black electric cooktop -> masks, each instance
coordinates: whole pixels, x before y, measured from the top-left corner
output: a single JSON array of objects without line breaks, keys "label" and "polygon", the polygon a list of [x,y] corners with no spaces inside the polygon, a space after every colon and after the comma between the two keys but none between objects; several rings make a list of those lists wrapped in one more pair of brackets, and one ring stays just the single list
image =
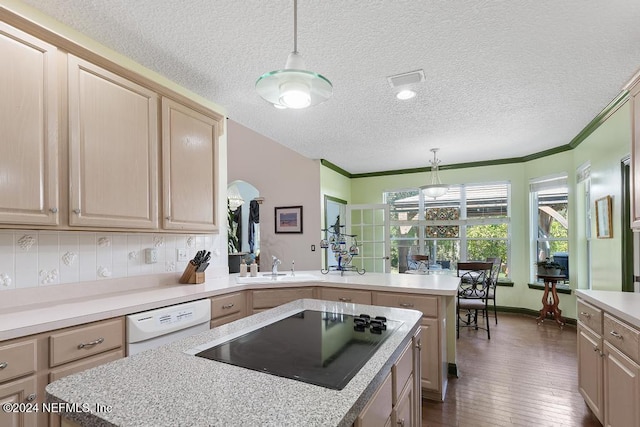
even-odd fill
[{"label": "black electric cooktop", "polygon": [[384,341],[400,326],[402,322],[362,315],[358,316],[338,313],[305,310],[230,340],[196,353],[197,356],[242,367],[341,391],[346,385],[367,362]]}]

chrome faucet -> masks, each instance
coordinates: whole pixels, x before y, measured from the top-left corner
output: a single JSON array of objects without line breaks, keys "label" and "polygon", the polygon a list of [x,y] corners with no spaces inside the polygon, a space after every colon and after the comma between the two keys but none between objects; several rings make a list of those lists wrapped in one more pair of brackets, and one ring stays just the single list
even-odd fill
[{"label": "chrome faucet", "polygon": [[295,276],[295,263],[292,259],[291,268],[291,276]]},{"label": "chrome faucet", "polygon": [[281,263],[281,262],[276,256],[272,256],[272,275],[274,276],[278,275],[278,265],[282,264]]}]

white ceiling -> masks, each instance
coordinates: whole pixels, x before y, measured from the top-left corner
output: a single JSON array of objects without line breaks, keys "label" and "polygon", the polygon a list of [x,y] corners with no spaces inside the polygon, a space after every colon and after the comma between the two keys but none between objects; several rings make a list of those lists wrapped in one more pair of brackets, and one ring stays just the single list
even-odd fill
[{"label": "white ceiling", "polygon": [[[30,5],[225,108],[229,118],[311,158],[324,158],[353,174],[429,166],[430,148],[439,147],[442,165],[524,156],[569,143],[617,95],[640,67],[640,1],[634,0],[438,0],[298,0],[298,48],[309,69],[327,77],[334,85],[334,96],[324,104],[304,110],[277,110],[261,99],[254,90],[255,80],[265,72],[283,68],[288,54],[293,50],[293,0],[25,0]],[[423,68],[427,81],[414,87],[419,94],[409,101],[398,101],[385,77]]]}]

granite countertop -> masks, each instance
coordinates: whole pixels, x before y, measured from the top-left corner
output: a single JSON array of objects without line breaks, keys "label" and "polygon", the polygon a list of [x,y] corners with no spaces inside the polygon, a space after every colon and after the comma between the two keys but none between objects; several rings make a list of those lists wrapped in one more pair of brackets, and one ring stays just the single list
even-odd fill
[{"label": "granite countertop", "polygon": [[[83,426],[126,426],[149,427],[186,425],[201,426],[350,426],[385,378],[392,365],[418,328],[421,320],[421,312],[410,310],[305,299],[295,301],[175,342],[154,350],[150,350],[63,378],[46,386],[48,401],[77,405],[87,411],[67,414],[69,418]],[[390,335],[368,362],[342,390],[333,390],[201,358],[184,353],[188,349],[260,324],[295,309],[308,309],[353,314],[366,313],[404,322],[395,332]],[[97,405],[101,405],[102,412],[96,412]]]},{"label": "granite countertop", "polygon": [[586,301],[627,322],[635,327],[640,328],[640,293],[623,292],[615,291],[589,290],[583,290],[577,289],[576,295]]},{"label": "granite countertop", "polygon": [[267,278],[239,278],[237,274],[208,278],[204,284],[178,284],[179,275],[162,275],[103,280],[94,282],[49,286],[45,288],[3,291],[2,296],[7,297],[0,302],[0,341],[139,312],[176,304],[251,289],[296,287],[301,286],[322,286],[379,291],[396,291],[455,297],[459,279],[449,275],[422,275],[367,273],[363,275],[330,273],[325,275],[317,271],[296,272],[296,277],[274,280]]}]

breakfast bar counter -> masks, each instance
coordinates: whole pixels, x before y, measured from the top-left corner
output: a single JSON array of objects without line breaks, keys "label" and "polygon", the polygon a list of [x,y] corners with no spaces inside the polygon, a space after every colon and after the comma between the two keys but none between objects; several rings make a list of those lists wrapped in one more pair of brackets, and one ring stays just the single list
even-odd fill
[{"label": "breakfast bar counter", "polygon": [[[389,374],[391,367],[419,330],[422,313],[412,310],[305,299],[292,302],[172,343],[156,349],[143,352],[53,382],[46,387],[48,401],[59,403],[70,411],[61,413],[64,417],[81,426],[153,426],[186,425],[235,426],[351,426]],[[309,310],[358,315],[364,313],[402,322],[382,343],[378,349],[341,391],[197,357],[184,351],[214,340],[241,334],[247,329],[258,328],[296,310]]]}]

